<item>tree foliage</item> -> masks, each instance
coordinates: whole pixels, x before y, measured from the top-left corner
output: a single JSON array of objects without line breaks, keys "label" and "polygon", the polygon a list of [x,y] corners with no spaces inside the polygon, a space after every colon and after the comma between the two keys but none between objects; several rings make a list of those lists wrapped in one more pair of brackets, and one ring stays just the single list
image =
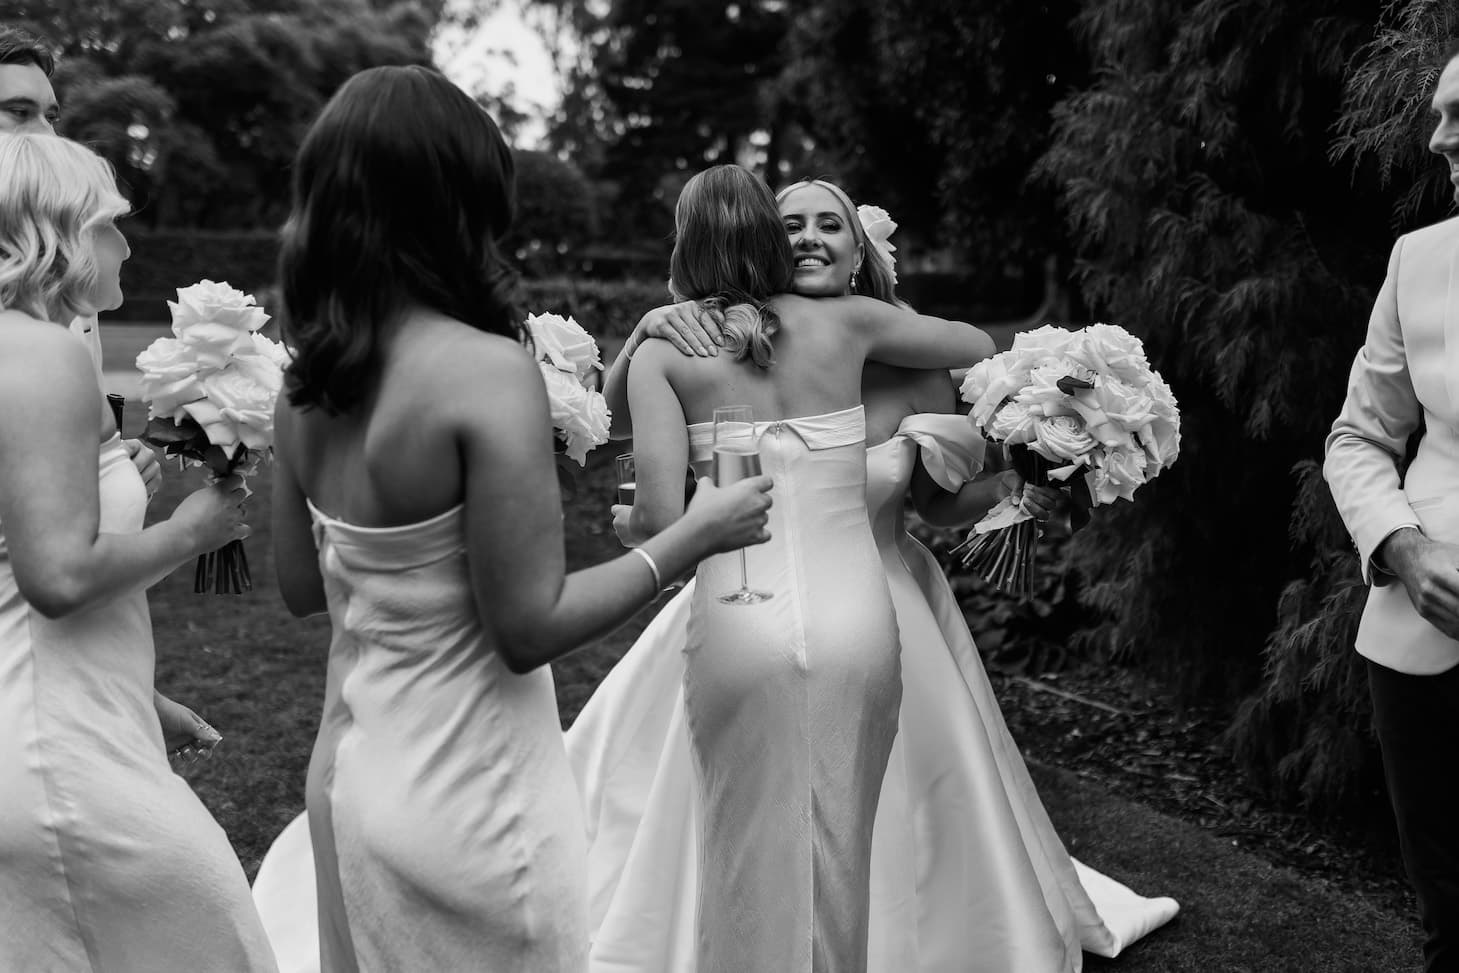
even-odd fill
[{"label": "tree foliage", "polygon": [[1084,59],[1068,28],[1077,0],[989,0],[975,5],[959,0],[820,0],[814,3],[617,0],[602,5],[583,0],[537,0],[560,15],[563,29],[580,39],[564,102],[552,128],[552,144],[608,187],[621,225],[628,232],[662,239],[674,198],[689,174],[717,162],[738,161],[759,170],[773,186],[811,175],[836,179],[857,198],[886,206],[900,223],[899,237],[922,251],[948,246],[988,280],[1028,268],[1031,289],[1039,289],[1044,255],[1066,249],[1050,188],[1027,183],[1029,168],[1049,143],[1049,112],[1060,94],[1085,79]]},{"label": "tree foliage", "polygon": [[1051,188],[1027,179],[1035,161],[1049,147],[1051,110],[1060,97],[1087,81],[1087,61],[1070,28],[1076,0],[988,0],[975,4],[957,0],[828,0],[795,8],[779,95],[793,135],[808,137],[814,147],[802,166],[835,174],[856,196],[886,205],[916,238],[949,246],[992,279],[1011,266],[1030,273],[1034,287],[1043,281],[1035,272],[1046,256],[1069,251]]},{"label": "tree foliage", "polygon": [[27,24],[57,48],[59,64],[55,81],[63,106],[62,132],[93,144],[114,163],[143,221],[153,224],[240,228],[276,224],[287,207],[287,167],[309,122],[332,92],[354,72],[379,64],[430,63],[429,37],[443,10],[439,1],[389,3],[366,0],[209,0],[192,3],[161,3],[156,0],[115,0],[102,4],[79,0],[18,0],[12,21]]},{"label": "tree foliage", "polygon": [[504,243],[528,273],[538,276],[568,266],[576,250],[597,236],[597,210],[592,187],[578,168],[548,152],[519,150],[515,154],[517,209],[512,228]]},{"label": "tree foliage", "polygon": [[1101,316],[1138,331],[1182,402],[1185,428],[1181,461],[1128,507],[1111,509],[1075,541],[1074,560],[1089,579],[1086,598],[1106,619],[1085,636],[1096,647],[1161,669],[1186,689],[1250,695],[1230,729],[1236,752],[1268,781],[1325,808],[1362,789],[1375,767],[1367,734],[1365,684],[1350,645],[1362,593],[1350,547],[1318,470],[1325,434],[1340,407],[1349,363],[1360,344],[1399,213],[1405,230],[1443,215],[1411,204],[1421,156],[1398,142],[1415,136],[1413,118],[1394,125],[1382,114],[1415,110],[1414,80],[1377,65],[1397,50],[1393,34],[1373,44],[1381,10],[1356,0],[1304,0],[1275,6],[1260,0],[1090,0],[1079,20],[1098,80],[1057,107],[1055,143],[1040,165],[1059,187],[1080,252],[1079,270],[1086,301]]},{"label": "tree foliage", "polygon": [[766,146],[772,126],[764,93],[781,68],[786,5],[778,0],[614,0],[602,4],[585,0],[541,0],[556,11],[579,40],[579,55],[569,67],[568,95],[551,127],[550,141],[606,186],[620,231],[663,240],[680,187],[695,172],[715,163],[743,161]]},{"label": "tree foliage", "polygon": [[[1367,593],[1352,546],[1314,459],[1297,465],[1298,491],[1290,526],[1293,542],[1309,556],[1306,572],[1284,588],[1277,604],[1277,624],[1266,643],[1262,684],[1242,705],[1228,735],[1244,764],[1278,791],[1321,813],[1367,811],[1381,788],[1381,767],[1371,735],[1371,716],[1364,662],[1351,650]],[[1397,195],[1391,222],[1400,232],[1445,216],[1451,190],[1446,171],[1426,150],[1432,120],[1428,110],[1444,47],[1459,33],[1459,9],[1447,2],[1409,0],[1389,6],[1372,40],[1360,48],[1350,64],[1330,158],[1350,164],[1359,184],[1377,182]],[[1362,320],[1340,330],[1354,352],[1363,338]]]}]

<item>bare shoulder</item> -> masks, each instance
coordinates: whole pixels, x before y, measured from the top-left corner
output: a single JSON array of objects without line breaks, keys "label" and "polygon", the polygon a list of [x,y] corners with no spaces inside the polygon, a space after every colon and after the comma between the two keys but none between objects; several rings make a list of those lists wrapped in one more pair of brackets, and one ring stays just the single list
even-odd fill
[{"label": "bare shoulder", "polygon": [[479,330],[459,322],[444,321],[419,326],[406,344],[399,346],[391,376],[392,380],[408,382],[432,396],[460,399],[511,391],[531,380],[541,384],[536,365],[526,348],[515,338]]},{"label": "bare shoulder", "polygon": [[519,423],[525,415],[544,411],[546,393],[541,370],[526,347],[514,338],[462,326],[446,329],[443,333],[428,335],[428,346],[423,354],[415,357],[403,377],[440,406],[441,413],[468,427],[491,427],[500,422]]},{"label": "bare shoulder", "polygon": [[643,381],[651,377],[660,377],[675,380],[694,376],[707,363],[715,361],[719,359],[682,355],[669,341],[644,341],[635,351],[629,363],[629,381]]},{"label": "bare shoulder", "polygon": [[770,304],[783,321],[789,320],[812,319],[831,317],[840,311],[844,298],[810,298],[793,294],[781,294],[771,299]]},{"label": "bare shoulder", "polygon": [[94,370],[88,349],[64,327],[16,312],[0,312],[0,389],[32,400],[39,390],[68,396],[74,394],[76,385],[94,385]]}]

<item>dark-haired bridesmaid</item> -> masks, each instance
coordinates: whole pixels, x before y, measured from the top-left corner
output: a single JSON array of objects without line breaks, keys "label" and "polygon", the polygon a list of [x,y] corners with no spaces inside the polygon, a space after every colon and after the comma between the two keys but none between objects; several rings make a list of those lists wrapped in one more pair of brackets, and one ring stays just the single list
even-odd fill
[{"label": "dark-haired bridesmaid", "polygon": [[310,130],[295,160],[293,209],[280,256],[286,339],[295,351],[277,411],[274,529],[280,590],[295,615],[329,611],[333,628],[324,712],[310,767],[306,798],[317,880],[320,964],[323,970],[480,970],[552,973],[586,967],[585,831],[559,728],[549,662],[618,625],[701,558],[766,540],[769,479],[761,476],[722,490],[703,483],[686,517],[642,547],[606,564],[567,575],[546,391],[508,298],[513,277],[496,246],[513,212],[513,159],[494,122],[468,96],[435,72],[415,66],[364,71],[342,86]]}]

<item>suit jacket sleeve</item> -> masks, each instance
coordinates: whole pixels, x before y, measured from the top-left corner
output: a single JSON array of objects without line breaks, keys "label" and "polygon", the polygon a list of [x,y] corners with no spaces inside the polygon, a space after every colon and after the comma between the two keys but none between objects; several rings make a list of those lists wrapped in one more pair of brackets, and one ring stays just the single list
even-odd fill
[{"label": "suit jacket sleeve", "polygon": [[1372,311],[1365,342],[1355,358],[1349,378],[1345,403],[1327,438],[1324,476],[1358,551],[1365,581],[1381,585],[1393,579],[1383,571],[1373,571],[1372,557],[1377,546],[1400,525],[1420,523],[1404,495],[1398,469],[1410,436],[1418,427],[1423,411],[1413,388],[1398,313],[1397,290],[1402,249],[1406,238],[1400,238],[1392,251],[1385,280]]}]

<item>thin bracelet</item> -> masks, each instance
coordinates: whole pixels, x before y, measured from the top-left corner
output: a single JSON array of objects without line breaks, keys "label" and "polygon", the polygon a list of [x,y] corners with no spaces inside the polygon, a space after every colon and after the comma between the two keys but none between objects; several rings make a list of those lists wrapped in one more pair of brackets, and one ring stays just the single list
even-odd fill
[{"label": "thin bracelet", "polygon": [[631,553],[640,555],[651,571],[654,587],[656,593],[663,589],[660,571],[654,559],[641,547],[636,547],[631,549]]}]

